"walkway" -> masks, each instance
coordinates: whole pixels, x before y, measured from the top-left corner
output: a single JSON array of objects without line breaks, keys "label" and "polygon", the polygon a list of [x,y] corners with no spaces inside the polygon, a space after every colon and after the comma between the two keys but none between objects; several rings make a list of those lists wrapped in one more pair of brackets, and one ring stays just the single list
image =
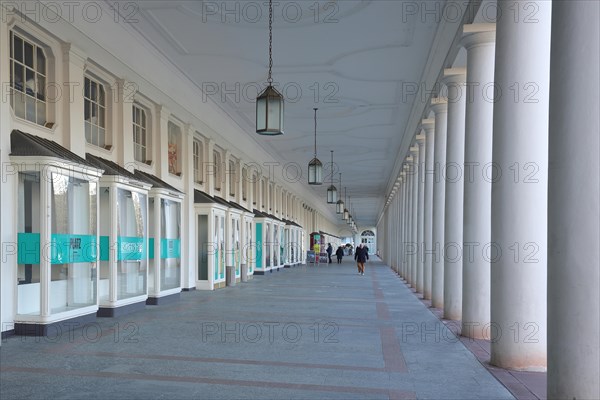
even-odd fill
[{"label": "walkway", "polygon": [[96,398],[147,399],[162,398],[229,399],[426,399],[508,399],[513,397],[477,360],[437,317],[381,262],[368,262],[365,276],[359,276],[349,256],[342,265],[292,268],[257,277],[249,282],[213,292],[185,292],[179,302],[162,306],[147,306],[146,311],[118,318],[98,319],[98,323],[51,338],[9,337],[0,347],[0,395],[3,400],[18,398]]}]

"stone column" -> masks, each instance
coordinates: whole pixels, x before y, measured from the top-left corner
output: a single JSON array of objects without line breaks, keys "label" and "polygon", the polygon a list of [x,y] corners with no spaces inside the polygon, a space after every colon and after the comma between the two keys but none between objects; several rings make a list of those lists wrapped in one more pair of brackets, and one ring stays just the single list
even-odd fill
[{"label": "stone column", "polygon": [[490,309],[490,251],[494,250],[491,245],[492,177],[494,170],[492,164],[492,156],[494,96],[495,24],[464,25],[463,44],[467,50],[467,99],[465,133],[465,152],[464,156],[465,172],[464,190],[463,271],[464,308],[463,323],[463,335],[476,338],[484,338],[489,321]]},{"label": "stone column", "polygon": [[400,175],[398,178],[398,188],[393,205],[394,213],[394,219],[390,223],[395,226],[395,233],[394,240],[388,243],[391,248],[392,255],[395,265],[394,271],[397,275],[399,273],[400,259],[398,250],[400,242],[400,236],[401,228],[400,217],[401,189],[402,185]]},{"label": "stone column", "polygon": [[437,98],[432,100],[432,104],[431,108],[435,114],[435,132],[434,163],[433,168],[434,172],[433,193],[433,209],[432,248],[426,249],[426,251],[431,251],[432,263],[432,307],[436,308],[443,309],[444,273],[444,264],[442,253],[444,242],[445,186],[445,181],[442,176],[442,170],[445,166],[446,162],[447,126],[447,100]]},{"label": "stone column", "polygon": [[573,2],[553,2],[550,89],[548,219],[548,398],[573,399],[600,399],[599,367],[600,329],[600,229],[600,191],[598,175],[600,168],[600,120],[598,112],[600,105],[599,55],[600,41],[599,19],[600,7],[598,2],[577,1]]},{"label": "stone column", "polygon": [[412,224],[411,240],[413,244],[411,263],[412,273],[411,271],[412,279],[411,286],[416,290],[417,282],[418,246],[419,248],[418,235],[418,216],[419,206],[418,202],[419,174],[419,157],[418,146],[411,146],[411,152],[413,157],[412,168],[412,209],[411,226]]},{"label": "stone column", "polygon": [[[157,132],[152,135],[156,142],[152,142],[153,153],[156,157],[157,175],[161,179],[167,181],[169,176],[168,161],[168,125],[171,113],[164,105],[157,105]],[[154,147],[154,143],[156,143],[156,147]]]},{"label": "stone column", "polygon": [[460,320],[462,312],[463,264],[462,248],[463,244],[463,209],[465,126],[466,90],[465,91],[466,68],[445,69],[443,79],[448,91],[447,137],[446,164],[443,169],[443,176],[445,180],[444,251],[444,318],[451,320]]},{"label": "stone column", "polygon": [[65,88],[64,93],[69,95],[63,97],[69,101],[60,101],[56,111],[63,113],[65,145],[69,150],[85,159],[86,147],[86,139],[83,132],[84,124],[84,116],[85,102],[83,94],[85,85],[85,70],[86,56],[82,51],[70,43],[62,44],[62,49],[64,57],[64,64],[63,68],[65,80]]},{"label": "stone column", "polygon": [[[406,269],[407,282],[411,288],[413,286],[413,274],[412,276],[413,252],[414,239],[413,236],[413,208],[414,210],[413,193],[414,188],[413,185],[414,176],[413,167],[413,156],[409,155],[407,158],[407,176],[408,180],[407,191],[407,213],[406,217],[407,223],[407,227],[405,245],[405,253],[407,258]],[[409,153],[412,152],[412,147]]]},{"label": "stone column", "polygon": [[404,166],[401,169],[401,179],[399,203],[399,230],[398,253],[398,273],[401,278],[405,279],[404,270],[405,257],[404,252],[404,240],[405,218],[405,194],[406,178],[404,170]]},{"label": "stone column", "polygon": [[424,174],[425,181],[424,188],[424,240],[423,247],[420,251],[424,262],[423,281],[423,295],[424,299],[431,300],[432,282],[432,259],[431,255],[426,253],[426,249],[433,249],[432,229],[433,205],[433,180],[434,150],[435,126],[434,119],[423,119],[421,125],[425,133],[425,151]]},{"label": "stone column", "polygon": [[407,248],[409,225],[408,214],[409,216],[409,190],[410,184],[409,177],[407,171],[406,159],[403,167],[405,180],[404,184],[403,199],[403,222],[402,245],[402,277],[408,284],[408,272],[409,258],[407,254]]},{"label": "stone column", "polygon": [[518,1],[498,2],[503,15],[508,15],[516,9],[522,11],[521,16],[534,5],[536,10],[535,23],[513,18],[501,18],[497,21],[495,83],[504,95],[498,95],[494,106],[493,163],[490,173],[492,184],[492,206],[491,245],[489,251],[491,262],[491,363],[499,367],[517,370],[546,370],[547,257],[548,143],[551,1]]},{"label": "stone column", "polygon": [[425,135],[421,133],[416,136],[418,147],[419,162],[418,165],[418,190],[417,213],[417,256],[416,289],[417,293],[423,293],[424,277],[424,264],[421,249],[423,248],[424,240],[424,188],[425,184],[424,179],[425,149]]}]

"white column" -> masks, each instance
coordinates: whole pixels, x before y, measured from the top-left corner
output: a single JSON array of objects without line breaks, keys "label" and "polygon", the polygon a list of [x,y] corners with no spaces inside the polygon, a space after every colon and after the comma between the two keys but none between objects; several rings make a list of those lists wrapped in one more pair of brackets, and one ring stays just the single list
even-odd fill
[{"label": "white column", "polygon": [[463,237],[463,208],[465,129],[466,92],[465,88],[466,68],[445,69],[443,80],[447,88],[448,94],[446,165],[445,165],[442,172],[445,180],[444,249],[444,318],[451,320],[460,320],[462,314],[463,264],[462,255]]},{"label": "white column", "polygon": [[413,180],[414,176],[412,162],[413,164],[413,158],[411,154],[407,158],[407,176],[408,180],[407,189],[407,213],[406,218],[407,222],[407,226],[405,244],[405,254],[407,259],[406,268],[406,280],[411,288],[413,285],[412,266],[413,258],[413,251],[412,247],[414,242],[412,233],[413,231],[413,217],[412,219],[413,211]]},{"label": "white column", "polygon": [[492,176],[495,168],[491,167],[493,134],[494,96],[495,24],[477,24],[464,26],[463,44],[467,50],[467,98],[465,132],[465,179],[464,183],[463,280],[464,300],[463,335],[476,338],[484,338],[489,321],[490,307],[490,255],[491,248]]},{"label": "white column", "polygon": [[165,106],[159,105],[157,108],[157,116],[158,122],[157,126],[158,132],[152,137],[156,139],[157,149],[153,152],[157,157],[157,175],[163,180],[168,180],[169,173],[168,164],[168,125],[171,113]]},{"label": "white column", "polygon": [[444,263],[442,255],[442,251],[444,243],[444,225],[445,203],[445,182],[441,173],[446,164],[447,124],[447,100],[437,98],[432,100],[432,104],[431,108],[435,114],[435,132],[434,163],[433,168],[434,172],[433,193],[433,214],[432,218],[433,222],[432,233],[432,248],[425,249],[432,252],[432,307],[436,308],[443,309],[444,273]]},{"label": "white column", "polygon": [[[128,83],[123,79],[116,79],[115,86],[113,94],[115,101],[113,105],[114,109],[113,115],[114,121],[111,126],[114,133],[120,132],[122,129],[123,134],[112,134],[112,143],[115,147],[114,151],[117,157],[116,161],[125,168],[131,172],[136,168],[136,162],[134,156],[134,147],[132,130],[133,122],[132,108],[133,106],[132,102],[126,98],[130,95],[124,89]],[[148,158],[152,158],[152,154],[148,154]]]},{"label": "white column", "polygon": [[412,178],[411,176],[412,184],[412,205],[411,228],[412,228],[411,235],[412,246],[411,255],[411,274],[412,278],[411,285],[416,291],[417,281],[418,246],[418,230],[417,226],[418,222],[418,188],[419,184],[418,177],[418,171],[419,159],[418,146],[411,147],[411,152],[413,156],[412,167]]},{"label": "white column", "polygon": [[64,128],[65,145],[71,151],[84,158],[86,151],[86,140],[83,132],[85,103],[83,95],[83,89],[85,85],[84,70],[85,70],[86,56],[82,51],[71,44],[67,43],[62,45],[64,59],[64,63],[63,67],[65,79],[72,91],[66,97],[69,101],[63,101],[61,106],[63,114]]},{"label": "white column", "polygon": [[406,183],[405,173],[402,166],[402,172],[400,173],[401,181],[400,185],[399,206],[399,216],[398,220],[399,230],[398,241],[397,245],[398,249],[398,273],[402,279],[404,277],[404,271],[403,267],[404,263],[404,229],[405,221],[404,217],[405,197],[404,195],[405,191],[405,181]]},{"label": "white column", "polygon": [[491,239],[495,249],[490,248],[491,268],[491,320],[493,325],[491,349],[491,364],[517,370],[546,370],[547,252],[547,210],[548,126],[551,14],[552,2],[522,0],[499,4],[502,14],[506,15],[516,8],[525,11],[534,5],[536,9],[535,23],[512,18],[500,18],[497,23],[495,81],[505,94],[497,97],[494,109],[493,158],[496,174],[492,176],[492,230]]},{"label": "white column", "polygon": [[432,221],[433,215],[433,185],[434,177],[433,173],[434,159],[435,119],[423,119],[421,125],[425,132],[425,151],[424,174],[425,179],[424,190],[424,240],[423,247],[420,252],[424,262],[423,285],[423,295],[424,299],[431,299],[432,283],[432,258],[430,254],[427,254],[425,250],[433,248],[432,229],[433,225]]},{"label": "white column", "polygon": [[[215,178],[214,176],[215,166],[213,158],[213,154],[215,143],[216,142],[212,139],[205,140],[204,151],[205,151],[204,158],[204,168],[203,168],[205,176],[205,186],[207,194],[214,197],[215,192],[214,188],[215,184]],[[261,203],[260,203],[262,194],[260,188],[261,184],[258,184],[258,193],[255,193],[257,201],[255,209],[261,210]],[[255,178],[260,180],[260,177]]]},{"label": "white column", "polygon": [[598,175],[600,168],[600,136],[599,99],[600,87],[599,32],[600,9],[599,2],[578,1],[567,3],[553,1],[550,92],[548,214],[548,398],[575,399],[600,399],[600,353],[600,249],[600,191]]},{"label": "white column", "polygon": [[191,288],[195,286],[196,274],[195,268],[196,246],[196,222],[194,217],[195,213],[193,192],[195,188],[193,169],[193,141],[194,131],[191,124],[184,124],[182,131],[182,139],[183,147],[181,153],[183,157],[182,164],[183,171],[191,171],[181,175],[184,182],[184,191],[193,195],[185,196],[181,204],[182,226],[181,240],[182,246],[182,258],[181,269],[182,279],[181,284],[182,288]]},{"label": "white column", "polygon": [[418,147],[419,162],[418,163],[418,187],[417,216],[417,262],[416,285],[417,293],[423,293],[424,277],[424,266],[422,254],[420,250],[423,248],[424,240],[424,188],[425,184],[424,179],[425,149],[425,135],[421,133],[416,136]]},{"label": "white column", "polygon": [[409,211],[409,201],[408,203],[409,195],[409,177],[407,173],[407,166],[408,165],[404,164],[403,169],[404,178],[403,199],[403,214],[402,218],[403,222],[402,224],[403,228],[402,233],[402,278],[408,283],[408,267],[407,269],[408,262],[407,249],[408,235],[409,223],[408,219]]}]

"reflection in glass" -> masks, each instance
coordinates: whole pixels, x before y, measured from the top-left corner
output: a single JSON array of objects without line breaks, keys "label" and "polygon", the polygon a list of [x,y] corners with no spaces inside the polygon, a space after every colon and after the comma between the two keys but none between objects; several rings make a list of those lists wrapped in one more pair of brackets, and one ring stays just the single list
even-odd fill
[{"label": "reflection in glass", "polygon": [[117,279],[117,299],[124,299],[146,294],[146,272],[147,266],[145,254],[146,248],[144,241],[146,229],[146,196],[142,194],[123,189],[117,189],[117,196]]},{"label": "reflection in glass", "polygon": [[180,287],[180,228],[180,203],[164,199],[161,199],[161,258],[161,273],[160,280],[161,291]]},{"label": "reflection in glass", "polygon": [[96,213],[95,208],[97,184],[79,179],[59,174],[53,172],[51,186],[51,235],[50,258],[51,265],[50,306],[52,314],[96,304]]},{"label": "reflection in glass", "polygon": [[18,282],[17,293],[18,297],[17,304],[17,314],[40,315],[41,308],[40,281],[40,173],[35,171],[30,173],[19,173],[18,194],[18,255],[17,276]]}]

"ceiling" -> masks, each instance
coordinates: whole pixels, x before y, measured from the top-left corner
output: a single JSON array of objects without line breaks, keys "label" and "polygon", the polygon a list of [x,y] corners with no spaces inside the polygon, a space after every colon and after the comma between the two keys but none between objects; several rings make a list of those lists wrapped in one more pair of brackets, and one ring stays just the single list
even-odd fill
[{"label": "ceiling", "polygon": [[[317,156],[327,167],[334,149],[334,183],[338,188],[346,186],[355,222],[360,226],[375,226],[396,178],[400,164],[421,118],[428,98],[411,95],[414,88],[431,89],[447,59],[464,16],[451,21],[444,17],[444,7],[449,3],[460,4],[463,10],[465,3],[427,0],[421,1],[352,0],[336,1],[276,1],[273,14],[273,79],[286,98],[285,135],[273,137],[258,136],[254,132],[255,100],[258,88],[265,87],[268,69],[268,6],[264,0],[251,1],[141,1],[136,23],[131,25],[147,42],[163,55],[204,93],[201,101],[214,103],[273,158],[262,162],[296,163],[303,173],[302,185],[324,201],[329,180],[321,186],[309,186],[306,182],[306,167],[314,152],[314,115],[313,108],[317,107]],[[338,183],[338,172],[342,172],[342,185]],[[336,213],[330,205],[332,220]]]}]

